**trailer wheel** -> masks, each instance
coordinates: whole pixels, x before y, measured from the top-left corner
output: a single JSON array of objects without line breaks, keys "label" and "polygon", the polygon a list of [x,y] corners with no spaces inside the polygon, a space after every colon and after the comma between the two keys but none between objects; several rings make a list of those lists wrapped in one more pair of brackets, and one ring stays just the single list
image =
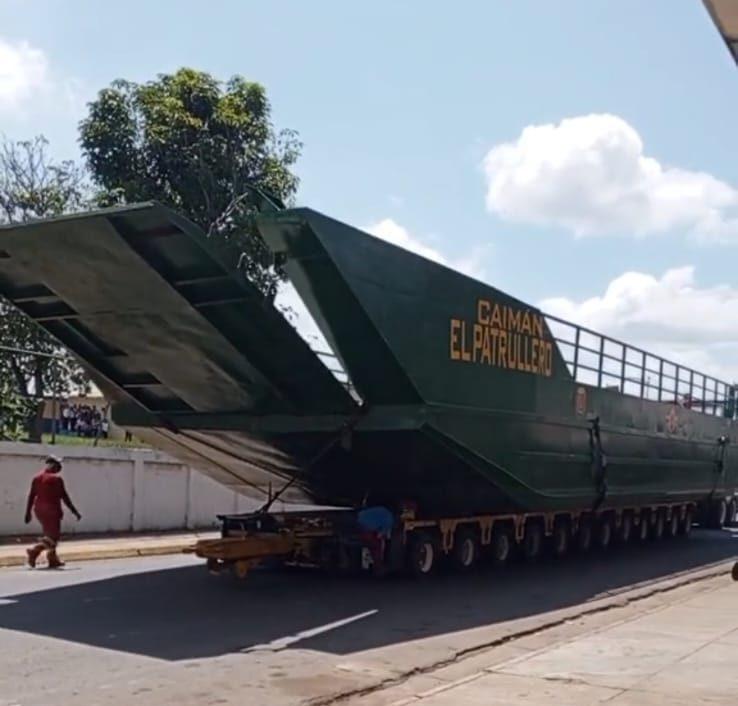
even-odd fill
[{"label": "trailer wheel", "polygon": [[668,522],[666,525],[666,531],[665,533],[668,538],[673,538],[677,536],[679,532],[679,514],[677,508],[672,508],[670,517]]},{"label": "trailer wheel", "polygon": [[726,523],[727,511],[727,504],[725,499],[720,499],[713,501],[709,508],[708,525],[714,529],[722,529]]},{"label": "trailer wheel", "polygon": [[591,519],[589,516],[582,516],[579,521],[579,529],[577,535],[577,548],[579,552],[586,553],[591,550],[593,539],[593,531]]},{"label": "trailer wheel", "polygon": [[665,529],[665,514],[663,509],[657,510],[654,518],[651,524],[651,538],[654,540],[659,540],[663,538]]},{"label": "trailer wheel", "polygon": [[694,509],[690,506],[686,508],[683,519],[680,521],[679,532],[680,535],[686,538],[691,534],[692,527],[694,520]]},{"label": "trailer wheel", "polygon": [[605,551],[611,546],[613,535],[613,525],[612,516],[609,514],[604,514],[599,518],[597,536],[597,548],[600,550]]},{"label": "trailer wheel", "polygon": [[362,550],[361,546],[340,543],[335,549],[335,553],[332,559],[328,559],[328,565],[330,572],[338,576],[352,577],[359,576],[362,572]]},{"label": "trailer wheel", "polygon": [[476,534],[471,528],[461,528],[456,531],[454,543],[451,556],[454,568],[461,571],[468,571],[476,565],[479,555],[479,542]]},{"label": "trailer wheel", "polygon": [[557,558],[562,558],[568,553],[570,542],[570,530],[568,521],[564,519],[557,519],[554,524],[552,538],[552,549],[553,555]]},{"label": "trailer wheel", "polygon": [[648,540],[650,533],[650,512],[646,510],[642,510],[640,514],[640,520],[639,527],[638,538],[640,542],[645,542]]},{"label": "trailer wheel", "polygon": [[412,576],[419,577],[427,576],[431,574],[435,566],[438,553],[438,547],[437,543],[429,533],[421,531],[414,531],[410,536],[408,540],[407,551],[407,569]]},{"label": "trailer wheel", "polygon": [[510,529],[504,526],[498,525],[493,528],[490,547],[492,562],[495,566],[502,566],[507,563],[512,552],[513,543]]},{"label": "trailer wheel", "polygon": [[726,522],[726,526],[731,527],[735,527],[737,518],[738,510],[738,504],[734,498],[729,501],[727,505]]},{"label": "trailer wheel", "polygon": [[633,531],[633,518],[631,513],[628,511],[622,513],[620,526],[618,534],[618,539],[620,543],[625,544],[629,543],[632,537]]},{"label": "trailer wheel", "polygon": [[526,560],[532,563],[538,561],[542,553],[544,540],[544,532],[540,522],[534,521],[529,521],[526,524],[523,542],[523,553]]}]

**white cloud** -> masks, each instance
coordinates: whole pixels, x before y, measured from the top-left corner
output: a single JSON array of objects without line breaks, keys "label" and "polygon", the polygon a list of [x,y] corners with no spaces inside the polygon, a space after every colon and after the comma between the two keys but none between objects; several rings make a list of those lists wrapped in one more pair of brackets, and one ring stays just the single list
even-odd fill
[{"label": "white cloud", "polygon": [[423,240],[412,234],[405,228],[390,218],[386,218],[363,229],[368,233],[399,247],[478,279],[484,278],[483,258],[487,255],[486,249],[474,248],[461,258],[448,258],[438,250],[425,244]]},{"label": "white cloud", "polygon": [[25,124],[31,116],[35,116],[57,120],[61,116],[78,118],[84,110],[87,92],[82,82],[74,77],[64,75],[53,69],[44,51],[31,45],[26,41],[11,42],[0,37],[0,115],[6,116],[10,120]]},{"label": "white cloud", "polygon": [[[437,250],[425,244],[406,229],[391,219],[387,218],[365,228],[366,232],[392,244],[410,251],[436,262],[453,268],[470,276],[479,278],[483,276],[482,258],[487,253],[480,250],[473,250],[464,258],[450,260]],[[315,349],[330,352],[330,347],[293,285],[288,282],[280,286],[275,301],[275,306],[282,311],[304,339]]]},{"label": "white cloud", "polygon": [[696,280],[694,267],[687,266],[668,270],[660,278],[638,272],[626,272],[610,282],[603,295],[576,302],[567,298],[550,298],[539,303],[543,311],[595,330],[704,373],[716,376],[729,381],[738,380],[738,288],[728,285],[700,287]]},{"label": "white cloud", "polygon": [[390,218],[386,218],[365,228],[366,232],[385,241],[426,258],[445,265],[447,264],[446,258],[438,251],[424,244],[421,240],[410,234],[408,230]]},{"label": "white cloud", "polygon": [[527,126],[515,141],[499,144],[489,151],[483,162],[487,183],[486,205],[489,210],[507,220],[566,228],[581,236],[612,233],[639,236],[677,230],[687,231],[705,240],[738,242],[738,190],[707,173],[665,166],[645,154],[642,140],[637,131],[622,118],[608,114],[592,114],[565,119],[559,123]]},{"label": "white cloud", "polygon": [[33,98],[34,94],[45,89],[49,80],[49,64],[44,52],[31,46],[28,42],[24,41],[14,43],[6,41],[0,38],[0,111],[17,109],[27,101]]}]

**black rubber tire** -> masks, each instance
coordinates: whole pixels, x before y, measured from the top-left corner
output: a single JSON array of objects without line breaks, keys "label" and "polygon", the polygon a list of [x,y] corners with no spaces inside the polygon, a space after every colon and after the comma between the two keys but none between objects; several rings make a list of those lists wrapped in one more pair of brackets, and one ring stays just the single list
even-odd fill
[{"label": "black rubber tire", "polygon": [[596,546],[599,551],[607,551],[610,547],[613,541],[614,533],[614,526],[612,516],[609,514],[605,514],[600,517],[597,524],[596,541]]},{"label": "black rubber tire", "polygon": [[664,536],[666,523],[664,510],[658,509],[651,523],[650,530],[651,539],[655,541],[661,540]]},{"label": "black rubber tire", "polygon": [[728,502],[727,507],[726,520],[725,525],[728,527],[735,527],[738,523],[738,503],[734,497]]},{"label": "black rubber tire", "polygon": [[679,512],[678,508],[672,508],[671,513],[669,519],[666,524],[665,529],[665,536],[670,539],[676,537],[679,533]]},{"label": "black rubber tire", "polygon": [[691,535],[692,527],[694,520],[694,511],[691,506],[686,508],[683,516],[680,522],[680,528],[679,532],[682,537],[687,538]]},{"label": "black rubber tire", "polygon": [[594,536],[594,532],[591,517],[585,516],[580,518],[579,523],[579,528],[576,537],[576,542],[577,550],[581,553],[588,553],[592,548]]},{"label": "black rubber tire", "polygon": [[359,547],[342,545],[336,549],[335,562],[330,567],[330,571],[333,575],[348,577],[355,577],[362,574],[362,549]]},{"label": "black rubber tire", "polygon": [[715,529],[722,529],[725,525],[728,510],[726,500],[722,498],[712,502],[708,510],[708,527]]},{"label": "black rubber tire", "polygon": [[502,567],[508,562],[513,552],[514,542],[512,532],[510,528],[502,525],[498,525],[493,528],[489,549],[491,561],[494,566]]},{"label": "black rubber tire", "polygon": [[525,528],[525,532],[522,544],[523,555],[526,561],[530,563],[535,563],[540,559],[543,552],[544,544],[544,533],[542,523],[534,521],[528,521]]},{"label": "black rubber tire", "polygon": [[434,537],[429,533],[424,531],[414,531],[409,536],[406,549],[406,568],[408,573],[412,576],[418,578],[426,577],[432,574],[436,566],[439,552],[438,544]]},{"label": "black rubber tire", "polygon": [[619,529],[618,527],[617,538],[619,543],[623,544],[627,544],[631,541],[633,534],[633,515],[629,512],[623,512]]},{"label": "black rubber tire", "polygon": [[569,523],[565,520],[557,520],[554,524],[551,540],[551,552],[554,557],[558,559],[563,558],[568,554],[571,541],[571,535]]},{"label": "black rubber tire", "polygon": [[650,538],[650,523],[651,519],[649,511],[641,511],[640,516],[637,534],[637,538],[639,542],[644,543]]},{"label": "black rubber tire", "polygon": [[463,572],[467,572],[473,569],[477,564],[480,552],[480,545],[476,532],[469,528],[460,528],[455,531],[454,544],[450,556],[452,566],[456,571]]}]

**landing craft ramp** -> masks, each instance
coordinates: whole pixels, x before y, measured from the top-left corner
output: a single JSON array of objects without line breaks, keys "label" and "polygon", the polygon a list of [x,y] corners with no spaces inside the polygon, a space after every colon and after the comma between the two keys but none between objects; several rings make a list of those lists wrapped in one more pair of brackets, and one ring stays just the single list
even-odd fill
[{"label": "landing craft ramp", "polygon": [[179,428],[182,415],[205,426],[218,415],[348,415],[357,403],[279,312],[236,269],[238,253],[216,254],[199,228],[160,205],[151,203],[0,228],[0,293],[60,341],[83,362],[107,397],[113,401],[116,416],[132,422],[140,435],[209,471],[216,479],[245,493],[263,494],[254,487],[291,477],[300,463],[298,456],[314,454],[318,442],[306,440],[298,455],[245,434],[235,435],[223,429],[191,431]]}]

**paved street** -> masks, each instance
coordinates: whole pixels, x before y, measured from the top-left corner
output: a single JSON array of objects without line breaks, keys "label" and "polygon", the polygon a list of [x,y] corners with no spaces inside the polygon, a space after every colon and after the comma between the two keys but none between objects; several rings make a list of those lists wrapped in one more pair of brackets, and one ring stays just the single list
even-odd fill
[{"label": "paved street", "polygon": [[[515,566],[501,573],[491,571],[467,577],[439,576],[424,583],[398,579],[381,581],[337,579],[303,571],[254,575],[240,585],[226,577],[209,577],[200,563],[188,557],[156,557],[77,563],[58,573],[17,567],[0,570],[0,641],[4,647],[0,673],[0,705],[130,704],[134,696],[137,704],[299,704],[315,698],[320,704],[333,695],[367,689],[378,684],[400,684],[385,694],[403,698],[416,693],[407,673],[420,668],[427,684],[438,685],[435,669],[450,660],[458,673],[476,669],[480,654],[458,661],[457,656],[481,645],[494,645],[523,630],[531,633],[527,640],[556,636],[561,627],[539,633],[541,628],[584,606],[597,606],[632,587],[735,557],[737,537],[729,532],[698,532],[689,542],[664,542],[661,546],[633,547],[626,552],[535,567]],[[537,661],[506,669],[505,678],[521,678],[526,674],[568,673],[581,657],[574,648]],[[589,617],[598,627],[623,619],[620,609],[635,614],[647,608],[647,600]],[[512,640],[502,648],[504,660],[526,654],[532,649]],[[692,638],[673,637],[673,643],[683,645]],[[596,654],[601,647],[596,643],[586,648]],[[700,593],[704,581],[690,589]],[[652,600],[666,600],[668,592]]]}]

